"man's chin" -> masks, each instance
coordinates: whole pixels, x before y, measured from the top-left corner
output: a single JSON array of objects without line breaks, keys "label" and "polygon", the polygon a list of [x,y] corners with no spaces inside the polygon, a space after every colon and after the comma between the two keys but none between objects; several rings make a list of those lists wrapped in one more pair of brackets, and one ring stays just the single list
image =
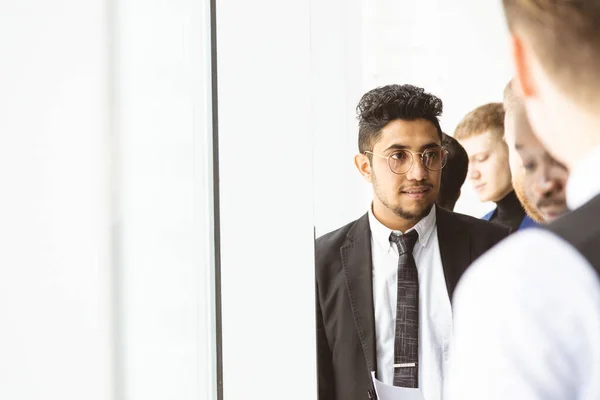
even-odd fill
[{"label": "man's chin", "polygon": [[481,203],[485,203],[491,201],[492,201],[490,196],[487,194],[481,193],[477,193],[477,197],[478,199]]},{"label": "man's chin", "polygon": [[543,217],[545,223],[550,223],[556,220],[566,213],[569,210],[565,208],[554,208],[550,209],[544,209],[540,210]]},{"label": "man's chin", "polygon": [[415,206],[409,207],[411,206],[397,207],[395,210],[395,214],[407,220],[419,220],[423,218],[428,215],[431,210],[433,203],[431,203],[426,206],[415,207]]}]

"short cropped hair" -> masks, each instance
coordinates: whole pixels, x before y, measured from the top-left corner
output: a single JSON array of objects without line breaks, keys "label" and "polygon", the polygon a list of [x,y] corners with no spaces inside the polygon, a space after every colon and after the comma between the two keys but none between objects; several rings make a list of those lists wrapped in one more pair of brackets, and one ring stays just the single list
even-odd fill
[{"label": "short cropped hair", "polygon": [[489,131],[501,138],[504,136],[504,121],[505,111],[502,103],[490,103],[478,107],[466,115],[458,125],[453,136],[459,141],[482,134]]},{"label": "short cropped hair", "polygon": [[441,183],[439,195],[437,202],[438,205],[451,211],[453,210],[456,203],[460,196],[461,190],[467,176],[469,160],[467,153],[463,147],[457,140],[443,132],[442,145],[448,152],[448,156],[446,165],[442,170]]},{"label": "short cropped hair", "polygon": [[520,100],[514,90],[513,86],[513,82],[511,79],[506,86],[503,93],[503,103],[504,109],[506,114],[510,114],[515,111],[520,104],[521,104]]},{"label": "short cropped hair", "polygon": [[558,87],[574,101],[584,106],[597,105],[600,100],[597,95],[600,87],[600,1],[596,0],[502,0],[509,29],[514,32],[520,30],[531,42],[532,46],[544,69]]},{"label": "short cropped hair", "polygon": [[442,133],[438,118],[442,115],[443,105],[441,99],[427,92],[423,89],[412,85],[400,85],[394,84],[376,88],[363,95],[356,109],[359,126],[359,136],[358,145],[360,153],[373,150],[374,145],[379,138],[382,130],[388,123],[398,119],[411,121],[422,118],[431,122],[436,127],[441,141]]}]

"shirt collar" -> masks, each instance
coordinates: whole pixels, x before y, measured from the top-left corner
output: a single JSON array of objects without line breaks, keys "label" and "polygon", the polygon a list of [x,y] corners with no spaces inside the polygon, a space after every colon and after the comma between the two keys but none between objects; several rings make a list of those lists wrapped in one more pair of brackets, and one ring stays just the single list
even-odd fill
[{"label": "shirt collar", "polygon": [[600,193],[600,180],[595,176],[600,164],[600,145],[594,149],[573,167],[570,173],[566,189],[566,195],[568,207],[573,210],[582,206]]},{"label": "shirt collar", "polygon": [[[402,234],[401,232],[390,229],[381,223],[374,215],[372,211],[372,205],[369,209],[368,214],[369,222],[372,236],[377,244],[386,251],[390,251],[391,245],[389,238],[392,232],[396,234]],[[417,230],[419,237],[418,241],[422,248],[426,246],[436,225],[436,218],[435,205],[434,205],[428,215],[423,218],[412,228],[407,231]]]}]

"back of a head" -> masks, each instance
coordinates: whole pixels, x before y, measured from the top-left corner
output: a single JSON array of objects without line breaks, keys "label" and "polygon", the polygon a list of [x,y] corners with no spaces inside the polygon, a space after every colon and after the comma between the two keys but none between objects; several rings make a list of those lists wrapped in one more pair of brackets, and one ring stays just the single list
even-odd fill
[{"label": "back of a head", "polygon": [[600,89],[600,32],[600,1],[596,0],[503,0],[506,17],[510,30],[522,32],[529,40],[546,73],[551,77],[557,87],[582,107],[597,107],[600,103],[600,98],[597,94]]},{"label": "back of a head", "polygon": [[[503,104],[505,111],[505,132],[504,139],[508,146],[509,150],[511,166],[511,170],[515,168],[515,153],[516,128],[515,124],[516,116],[519,113],[524,112],[524,108],[522,103],[514,91],[512,79],[506,86],[503,93]],[[517,164],[521,165],[520,159]]]},{"label": "back of a head", "polygon": [[520,107],[522,107],[522,104],[519,99],[514,89],[513,85],[514,85],[512,80],[510,80],[505,87],[503,93],[503,105],[505,112],[505,121],[507,116],[511,115]]},{"label": "back of a head", "polygon": [[466,179],[469,161],[467,153],[457,140],[443,132],[442,145],[448,152],[447,162],[442,172],[440,192],[437,203],[440,206],[451,211],[453,210],[457,200],[460,197],[461,189]]}]

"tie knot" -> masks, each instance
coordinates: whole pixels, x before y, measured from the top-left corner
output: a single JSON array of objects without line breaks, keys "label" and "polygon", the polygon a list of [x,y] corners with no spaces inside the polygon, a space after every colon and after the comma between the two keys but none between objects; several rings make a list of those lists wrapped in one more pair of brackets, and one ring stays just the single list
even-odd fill
[{"label": "tie knot", "polygon": [[414,230],[402,235],[397,235],[393,233],[390,236],[390,241],[396,243],[400,255],[410,252],[412,252],[415,245],[418,239],[418,231]]}]

